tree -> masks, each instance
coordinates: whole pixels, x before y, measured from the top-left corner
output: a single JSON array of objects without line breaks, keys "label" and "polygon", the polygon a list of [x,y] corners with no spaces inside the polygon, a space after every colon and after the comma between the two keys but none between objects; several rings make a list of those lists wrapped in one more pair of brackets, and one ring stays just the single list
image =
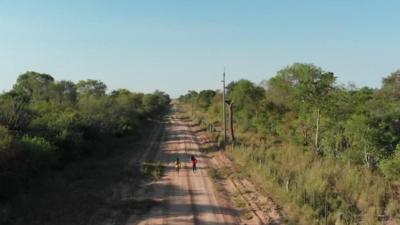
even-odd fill
[{"label": "tree", "polygon": [[261,109],[260,109],[259,105],[262,100],[265,96],[265,91],[262,87],[258,86],[251,82],[243,79],[236,82],[231,82],[227,87],[227,95],[230,101],[234,102],[236,110],[235,115],[237,121],[246,129],[255,127],[255,124],[252,123],[253,117],[257,118]]},{"label": "tree", "polygon": [[77,86],[77,90],[80,95],[87,95],[98,96],[102,96],[106,94],[107,86],[103,82],[96,80],[89,79],[87,80],[82,80],[78,82]]},{"label": "tree", "polygon": [[367,116],[359,114],[354,114],[347,122],[345,129],[346,136],[348,137],[350,142],[351,150],[347,152],[347,157],[354,162],[363,162],[369,169],[373,169],[377,162],[383,157],[382,153],[376,144],[377,136],[379,135],[379,131],[375,127],[371,126],[371,120]]},{"label": "tree", "polygon": [[168,106],[171,102],[170,96],[164,92],[157,90],[152,94],[158,97],[158,105],[159,109],[163,109]]},{"label": "tree", "polygon": [[32,116],[32,112],[28,107],[29,105],[30,97],[25,93],[13,90],[0,96],[0,124],[5,126],[12,130],[19,131],[25,131],[29,124],[31,120]]},{"label": "tree", "polygon": [[182,94],[179,98],[179,101],[187,103],[191,103],[193,101],[197,98],[198,94],[197,92],[193,90],[189,90],[187,94],[183,95]]},{"label": "tree", "polygon": [[208,109],[212,102],[213,97],[216,95],[216,92],[212,90],[202,90],[197,96],[197,105],[204,111],[206,111]]},{"label": "tree", "polygon": [[77,88],[75,84],[73,82],[69,81],[58,81],[60,82],[56,82],[54,89],[56,101],[60,104],[72,104],[76,103],[78,95]]},{"label": "tree", "polygon": [[154,94],[145,94],[143,98],[143,104],[145,112],[152,114],[162,109],[163,105],[164,104],[168,102],[169,104],[169,99],[165,97],[163,93],[159,92],[155,92]]},{"label": "tree", "polygon": [[277,93],[275,99],[283,95],[284,101],[280,100],[276,101],[280,104],[283,104],[291,108],[299,113],[300,124],[303,136],[303,143],[308,144],[310,125],[308,121],[309,116],[314,114],[315,125],[315,149],[317,153],[321,153],[320,144],[320,125],[321,113],[327,112],[330,105],[331,93],[333,92],[336,79],[333,73],[321,71],[322,69],[311,64],[304,64],[296,63],[291,66],[285,68],[279,71],[276,76],[269,81],[267,87],[269,89],[269,93],[273,92]]},{"label": "tree", "polygon": [[18,77],[17,82],[14,86],[14,91],[22,95],[28,96],[32,101],[39,101],[44,100],[49,101],[52,95],[52,90],[54,83],[54,78],[48,74],[33,72],[34,71],[29,71],[23,74]]},{"label": "tree", "polygon": [[397,70],[387,77],[383,79],[383,81],[382,92],[390,98],[392,98],[398,100],[400,99],[400,70]]}]

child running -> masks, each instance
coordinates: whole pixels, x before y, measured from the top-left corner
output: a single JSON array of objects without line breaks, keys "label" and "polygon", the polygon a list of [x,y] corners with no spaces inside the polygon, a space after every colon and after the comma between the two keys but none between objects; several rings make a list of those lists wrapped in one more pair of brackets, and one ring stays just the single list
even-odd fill
[{"label": "child running", "polygon": [[196,166],[198,161],[197,160],[194,155],[191,156],[192,166],[193,171],[194,173],[197,169],[197,167]]},{"label": "child running", "polygon": [[177,158],[175,162],[175,167],[177,172],[179,173],[179,171],[181,167],[181,163],[179,158]]}]

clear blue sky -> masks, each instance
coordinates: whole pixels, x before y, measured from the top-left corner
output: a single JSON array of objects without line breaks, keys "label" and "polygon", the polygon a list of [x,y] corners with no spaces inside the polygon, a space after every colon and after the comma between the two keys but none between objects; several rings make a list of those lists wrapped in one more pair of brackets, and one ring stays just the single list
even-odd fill
[{"label": "clear blue sky", "polygon": [[400,0],[264,0],[260,1],[240,0],[146,0],[141,1],[127,0],[38,0],[32,1],[0,0],[0,90],[9,90],[19,74],[29,70],[49,73],[59,80],[63,79],[75,81],[89,78],[103,80],[111,89],[126,88],[135,91],[150,92],[158,88],[174,96],[185,93],[189,89],[219,88],[223,67],[227,68],[228,81],[244,78],[257,82],[270,78],[281,68],[294,62],[309,62],[336,73],[342,83],[353,82],[360,86],[380,87],[381,78],[400,68]]}]

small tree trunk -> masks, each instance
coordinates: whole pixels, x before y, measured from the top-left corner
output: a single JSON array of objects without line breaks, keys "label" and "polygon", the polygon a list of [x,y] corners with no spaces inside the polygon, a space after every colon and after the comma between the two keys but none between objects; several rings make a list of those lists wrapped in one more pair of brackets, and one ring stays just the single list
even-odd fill
[{"label": "small tree trunk", "polygon": [[233,101],[229,104],[230,116],[230,129],[232,141],[233,146],[235,142],[234,128],[233,125]]},{"label": "small tree trunk", "polygon": [[320,153],[319,144],[319,135],[320,119],[320,110],[318,107],[317,112],[316,128],[315,142],[315,146],[317,154],[318,153]]}]

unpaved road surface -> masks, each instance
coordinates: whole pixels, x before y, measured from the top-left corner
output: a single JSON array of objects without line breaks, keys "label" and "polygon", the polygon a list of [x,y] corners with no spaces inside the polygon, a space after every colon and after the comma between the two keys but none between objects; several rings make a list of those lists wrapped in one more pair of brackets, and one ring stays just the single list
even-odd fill
[{"label": "unpaved road surface", "polygon": [[[165,224],[178,225],[182,224],[189,225],[224,225],[245,224],[249,225],[272,224],[283,224],[276,218],[275,207],[270,200],[262,197],[262,193],[258,193],[248,182],[238,182],[228,177],[236,170],[231,162],[220,153],[211,156],[201,152],[200,149],[215,141],[206,138],[206,133],[188,120],[179,120],[172,115],[166,118],[152,122],[142,130],[139,137],[129,137],[109,142],[103,149],[116,151],[103,156],[93,157],[70,165],[61,172],[55,172],[32,185],[31,190],[5,205],[0,203],[0,224],[15,225],[29,224],[36,225],[149,225]],[[140,169],[143,162],[155,162],[160,161],[165,166],[163,176],[156,181],[152,181],[141,174]],[[193,154],[198,160],[198,171],[192,172],[190,158]],[[178,156],[184,166],[179,173],[175,170],[174,163]],[[228,175],[217,179],[213,171],[226,171]],[[250,219],[244,219],[242,214],[247,211],[252,215]],[[245,202],[244,206],[238,206],[235,198]]]},{"label": "unpaved road surface", "polygon": [[[195,224],[198,225],[227,225],[240,224],[240,220],[238,216],[238,211],[228,205],[225,205],[219,201],[213,182],[208,176],[207,171],[210,159],[207,155],[200,152],[199,146],[196,142],[195,135],[191,130],[189,125],[171,116],[165,128],[163,138],[160,145],[159,151],[156,155],[154,160],[158,160],[162,162],[165,167],[164,174],[161,179],[143,187],[140,191],[136,193],[137,198],[158,200],[160,204],[154,207],[148,212],[143,215],[137,215],[133,216],[128,220],[127,225],[156,225],[160,224],[185,225]],[[191,163],[190,158],[193,154],[198,160],[198,170],[194,173],[191,168]],[[179,173],[175,169],[174,163],[177,158],[181,160],[183,167]]]}]

